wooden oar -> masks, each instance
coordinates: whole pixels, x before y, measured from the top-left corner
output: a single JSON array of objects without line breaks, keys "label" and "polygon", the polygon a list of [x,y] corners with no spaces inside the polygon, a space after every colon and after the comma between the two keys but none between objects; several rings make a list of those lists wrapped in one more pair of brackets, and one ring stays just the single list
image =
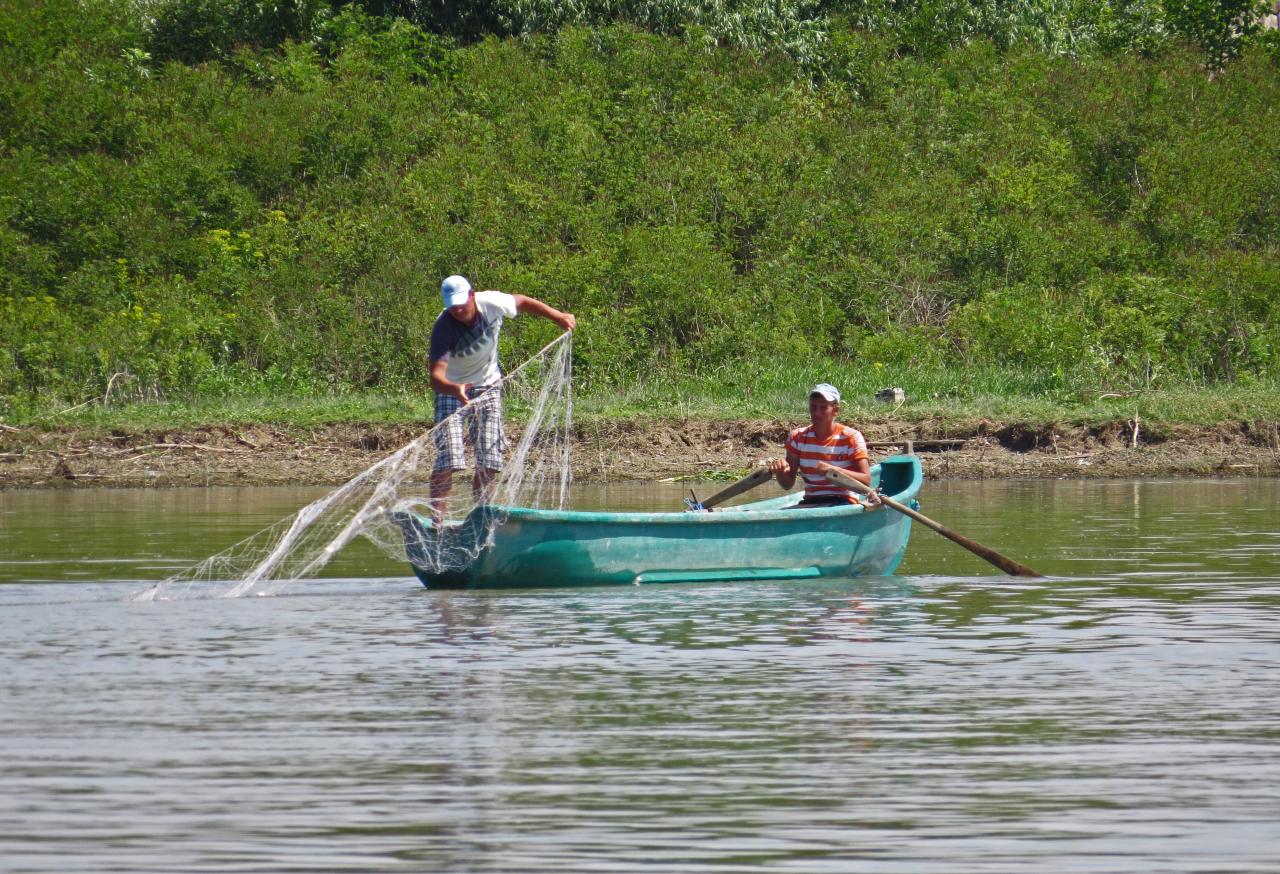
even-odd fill
[{"label": "wooden oar", "polygon": [[726,487],[701,503],[702,508],[708,510],[725,501],[760,485],[772,479],[772,473],[768,465],[759,465],[740,480]]},{"label": "wooden oar", "polygon": [[[878,495],[880,501],[889,507],[921,523],[999,568],[1007,574],[1026,577],[1041,577],[1042,575],[1021,564],[946,527],[911,508],[883,495]],[[826,479],[865,495],[871,494],[874,490],[853,477],[847,471],[819,461],[818,469]]]}]

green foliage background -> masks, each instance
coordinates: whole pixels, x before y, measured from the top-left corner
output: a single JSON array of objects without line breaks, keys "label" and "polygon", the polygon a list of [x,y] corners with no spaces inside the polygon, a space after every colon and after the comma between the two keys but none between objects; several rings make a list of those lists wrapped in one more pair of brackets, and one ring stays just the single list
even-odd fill
[{"label": "green foliage background", "polygon": [[[540,3],[499,0],[489,3],[202,0],[2,0],[0,33],[0,413],[98,396],[126,385],[131,397],[201,397],[362,389],[425,390],[424,353],[443,275],[462,271],[479,286],[533,295],[578,315],[575,374],[585,392],[609,391],[635,381],[718,374],[742,380],[782,363],[811,360],[908,372],[1011,368],[1035,391],[1276,379],[1280,366],[1280,46],[1251,24],[1257,3],[1003,2]],[[509,328],[505,360],[515,363],[553,337],[553,325],[523,318]]]}]

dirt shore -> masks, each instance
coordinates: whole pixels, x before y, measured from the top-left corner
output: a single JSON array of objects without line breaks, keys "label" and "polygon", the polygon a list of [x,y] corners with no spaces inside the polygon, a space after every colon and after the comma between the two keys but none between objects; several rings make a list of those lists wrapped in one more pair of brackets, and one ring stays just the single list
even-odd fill
[{"label": "dirt shore", "polygon": [[[105,432],[82,430],[37,431],[0,426],[0,488],[168,487],[210,485],[335,484],[345,481],[422,433],[418,427],[342,424],[307,430],[266,427],[211,427],[183,431]],[[1203,427],[1150,427],[1127,420],[1091,427],[983,422],[961,427],[886,421],[863,426],[874,458],[909,450],[920,455],[927,477],[934,479],[1192,476],[1280,476],[1280,423],[1237,423]],[[657,420],[583,424],[576,428],[575,475],[579,481],[655,480],[673,477],[741,473],[756,459],[779,455],[789,424],[769,421],[706,422]]]}]

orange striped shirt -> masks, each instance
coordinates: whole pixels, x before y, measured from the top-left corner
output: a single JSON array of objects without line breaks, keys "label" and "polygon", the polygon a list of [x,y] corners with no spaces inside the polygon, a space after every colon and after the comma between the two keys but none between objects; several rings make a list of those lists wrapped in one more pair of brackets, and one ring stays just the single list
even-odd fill
[{"label": "orange striped shirt", "polygon": [[846,498],[852,503],[858,500],[850,490],[827,481],[817,470],[817,464],[822,461],[847,470],[853,470],[855,461],[869,458],[864,436],[854,428],[837,424],[836,429],[826,440],[818,440],[811,425],[800,427],[791,432],[785,443],[786,452],[799,458],[799,473],[804,481],[806,498],[837,496]]}]

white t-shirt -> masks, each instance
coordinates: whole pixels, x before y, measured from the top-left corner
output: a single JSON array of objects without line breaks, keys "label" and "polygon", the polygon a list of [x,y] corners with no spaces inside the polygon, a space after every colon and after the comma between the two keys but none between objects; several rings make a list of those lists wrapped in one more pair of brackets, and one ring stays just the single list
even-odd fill
[{"label": "white t-shirt", "polygon": [[455,320],[446,309],[438,316],[432,331],[429,355],[430,363],[444,359],[447,363],[446,378],[452,382],[488,386],[502,379],[498,361],[498,341],[503,319],[517,317],[516,299],[510,294],[492,290],[475,292],[474,299],[478,312],[476,322],[469,326]]}]

